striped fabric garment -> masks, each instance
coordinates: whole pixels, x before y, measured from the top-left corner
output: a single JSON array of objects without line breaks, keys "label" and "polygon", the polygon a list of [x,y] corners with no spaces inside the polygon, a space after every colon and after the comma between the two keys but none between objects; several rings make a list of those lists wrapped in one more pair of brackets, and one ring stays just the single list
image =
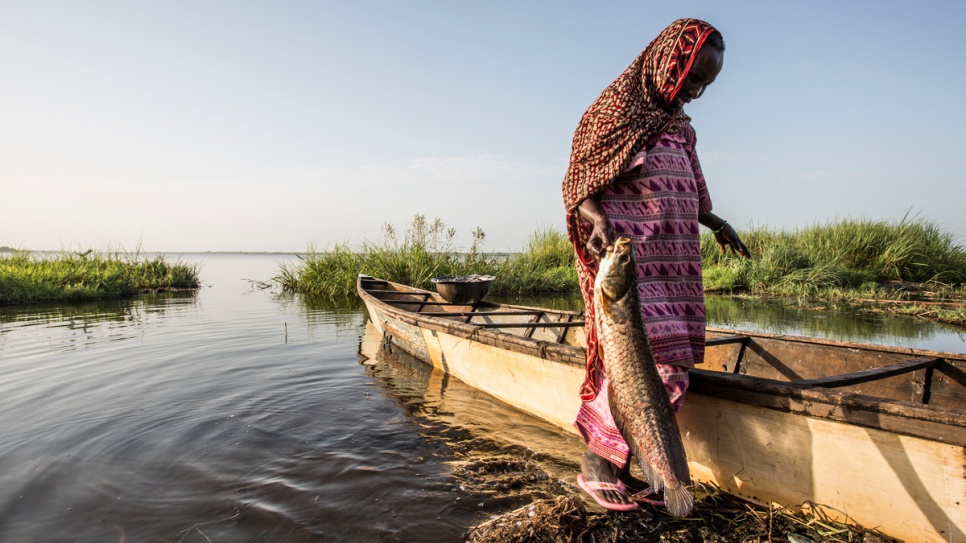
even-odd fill
[{"label": "striped fabric garment", "polygon": [[[638,287],[644,321],[653,354],[676,411],[680,408],[688,382],[687,369],[703,362],[705,342],[705,313],[698,216],[710,212],[712,205],[694,148],[694,131],[690,124],[676,134],[662,134],[633,157],[627,170],[600,193],[600,206],[619,236],[631,238],[637,263]],[[626,463],[627,447],[613,423],[606,397],[606,386],[597,385],[597,398],[582,403],[576,425],[587,440],[590,449],[620,465]]]},{"label": "striped fabric garment", "polygon": [[[624,468],[629,458],[630,450],[617,427],[610,409],[608,395],[608,378],[604,374],[600,390],[593,400],[582,403],[578,413],[575,425],[583,436],[589,449],[600,456],[609,460],[619,468]],[[681,408],[689,382],[688,368],[669,364],[660,364],[656,366],[664,383],[675,413]]]}]

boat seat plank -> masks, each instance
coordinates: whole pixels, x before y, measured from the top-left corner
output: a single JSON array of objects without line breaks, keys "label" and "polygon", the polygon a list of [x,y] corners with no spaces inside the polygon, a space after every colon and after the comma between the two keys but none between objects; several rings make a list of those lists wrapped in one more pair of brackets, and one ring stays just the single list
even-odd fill
[{"label": "boat seat plank", "polygon": [[[434,306],[454,306],[471,307],[475,304],[465,303],[462,304],[445,302],[435,302],[416,300],[393,300],[381,299],[379,300],[388,304],[405,305]],[[423,313],[418,313],[422,315]]]},{"label": "boat seat plank", "polygon": [[[560,331],[556,336],[556,343],[561,344],[563,343],[565,338],[569,331],[569,328],[563,327]],[[573,316],[568,316],[566,322],[573,322]]]},{"label": "boat seat plank", "polygon": [[484,328],[519,328],[538,327],[542,328],[547,327],[567,327],[584,326],[584,321],[578,321],[564,322],[545,322],[523,323],[471,323],[472,326],[476,326]]},{"label": "boat seat plank", "polygon": [[917,358],[885,366],[863,370],[852,373],[806,380],[795,381],[798,384],[815,387],[835,388],[854,385],[895,376],[934,366],[940,362],[940,358],[923,357],[925,358]]},{"label": "boat seat plank", "polygon": [[402,290],[380,289],[369,289],[368,292],[375,294],[402,294],[407,295],[422,296],[427,297],[432,294],[428,292],[408,291]]},{"label": "boat seat plank", "polygon": [[708,339],[706,341],[706,347],[716,346],[737,343],[741,343],[747,341],[747,336],[727,336],[723,337],[720,337]]},{"label": "boat seat plank", "polygon": [[418,314],[425,316],[448,317],[462,317],[489,316],[528,316],[543,313],[535,310],[533,311],[476,311],[472,312],[460,311],[433,311],[421,312]]},{"label": "boat seat plank", "polygon": [[[545,313],[542,311],[532,317],[529,323],[532,324],[538,323]],[[525,332],[524,337],[532,338],[535,331],[537,327],[528,327],[527,331]]]}]

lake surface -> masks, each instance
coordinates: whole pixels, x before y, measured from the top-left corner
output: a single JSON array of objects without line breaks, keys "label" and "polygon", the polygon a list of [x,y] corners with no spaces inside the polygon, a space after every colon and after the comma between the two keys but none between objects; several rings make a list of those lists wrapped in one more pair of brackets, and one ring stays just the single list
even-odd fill
[{"label": "lake surface", "polygon": [[[197,292],[150,296],[131,302],[0,309],[0,542],[82,541],[223,542],[252,541],[458,541],[472,523],[543,496],[556,485],[573,484],[581,444],[575,437],[522,414],[400,353],[379,350],[379,338],[367,333],[363,310],[313,307],[256,287],[246,279],[268,281],[285,255],[184,255],[183,260],[201,263],[202,288]],[[778,305],[709,298],[710,324],[963,352],[964,336],[948,328],[901,319],[868,319],[818,312],[787,311]]]}]

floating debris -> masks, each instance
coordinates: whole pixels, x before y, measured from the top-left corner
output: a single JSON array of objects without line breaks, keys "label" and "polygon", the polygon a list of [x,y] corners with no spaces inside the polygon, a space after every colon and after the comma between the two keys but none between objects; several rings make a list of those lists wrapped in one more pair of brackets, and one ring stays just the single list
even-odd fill
[{"label": "floating debris", "polygon": [[805,506],[800,513],[784,508],[757,505],[728,494],[715,487],[698,483],[694,485],[696,501],[692,515],[682,518],[674,517],[663,509],[643,505],[641,510],[630,512],[596,512],[577,492],[551,499],[541,499],[475,525],[469,532],[468,541],[472,543],[604,543],[639,542],[690,543],[696,541],[719,543],[774,543],[787,541],[791,543],[896,543],[893,539],[874,531],[832,520],[818,507]]}]

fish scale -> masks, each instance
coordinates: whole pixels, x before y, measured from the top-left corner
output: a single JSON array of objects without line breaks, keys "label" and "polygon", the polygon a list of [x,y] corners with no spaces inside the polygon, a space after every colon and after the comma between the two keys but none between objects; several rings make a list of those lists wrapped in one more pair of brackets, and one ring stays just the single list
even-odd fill
[{"label": "fish scale", "polygon": [[595,317],[598,336],[598,348],[610,383],[608,391],[612,415],[633,456],[638,459],[643,474],[654,491],[664,488],[666,506],[671,515],[688,516],[693,506],[693,496],[685,485],[691,483],[686,454],[671,404],[655,364],[645,330],[637,288],[636,267],[631,240],[620,237],[601,260],[594,288]]}]

